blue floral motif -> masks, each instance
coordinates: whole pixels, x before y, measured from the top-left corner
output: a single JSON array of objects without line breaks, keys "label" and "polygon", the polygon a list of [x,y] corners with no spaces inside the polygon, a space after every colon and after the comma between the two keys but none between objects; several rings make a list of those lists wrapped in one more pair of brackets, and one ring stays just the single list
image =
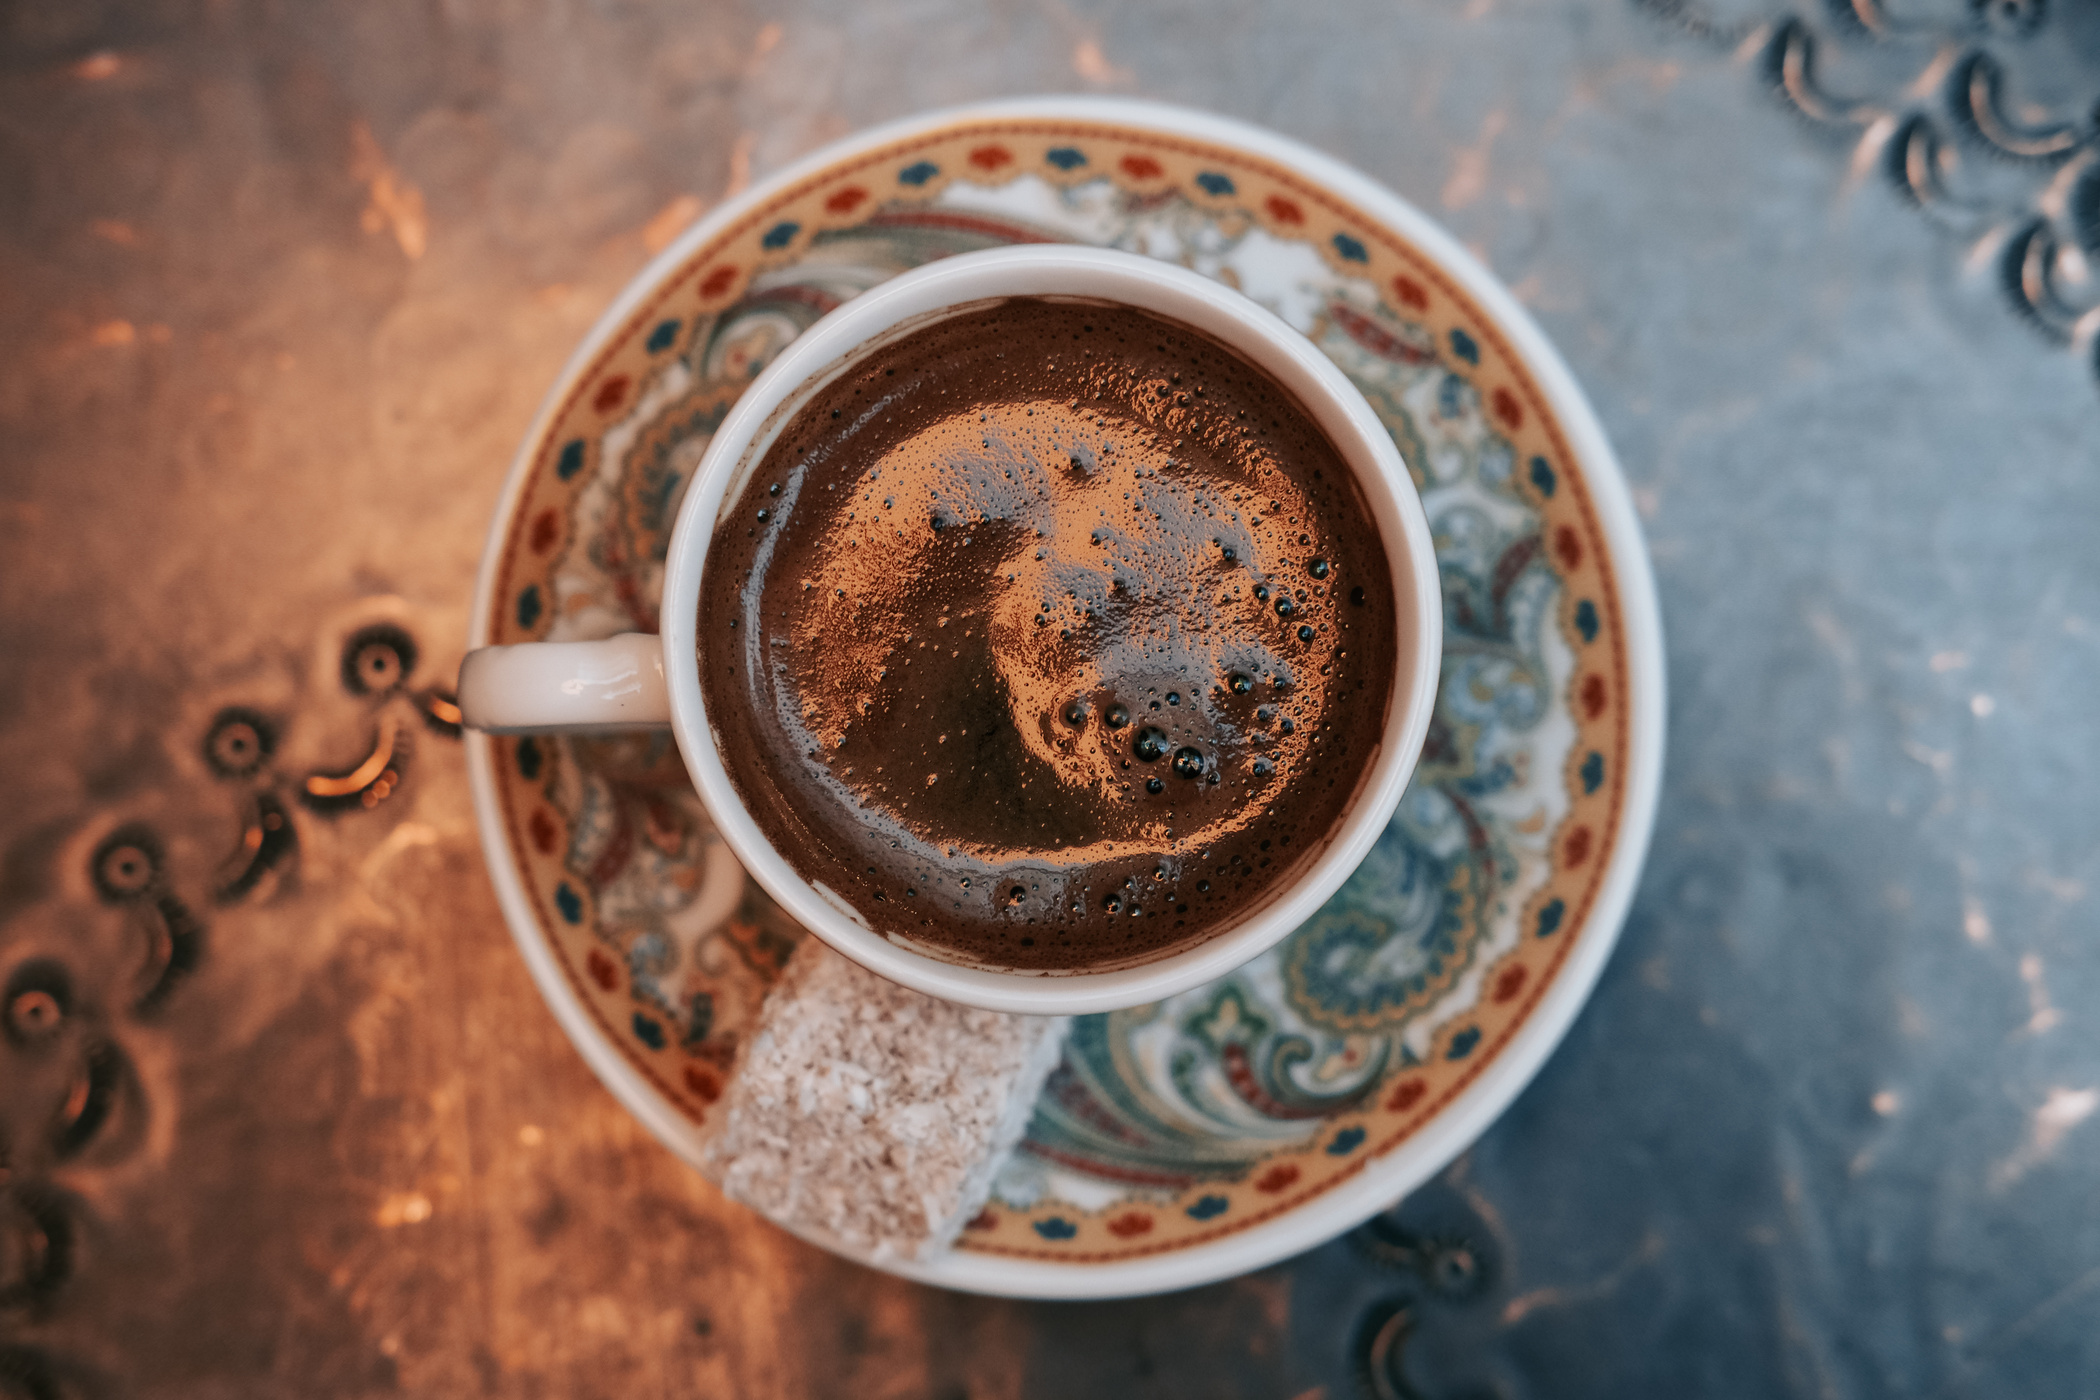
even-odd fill
[{"label": "blue floral motif", "polygon": [[[1062,1063],[1036,1105],[1027,1140],[1058,1161],[1111,1163],[1119,1175],[1175,1187],[1238,1177],[1280,1145],[1307,1138],[1330,1113],[1351,1106],[1376,1087],[1389,1059],[1385,1047],[1370,1044],[1344,1063],[1335,1063],[1340,1045],[1316,1045],[1302,1034],[1282,1030],[1268,1013],[1257,1022],[1241,1017],[1242,1010],[1266,999],[1234,978],[1222,986],[1184,994],[1173,1015],[1161,1016],[1159,1006],[1078,1018],[1072,1023]],[[1161,1076],[1132,1076],[1130,1060],[1134,1033],[1160,1038]]]},{"label": "blue floral motif", "polygon": [[637,1011],[632,1018],[632,1028],[636,1037],[653,1050],[662,1050],[666,1043],[666,1036],[662,1026],[658,1021]]},{"label": "blue floral motif", "polygon": [[1477,366],[1479,362],[1479,350],[1476,341],[1464,330],[1454,328],[1449,335],[1449,341],[1453,351],[1457,356],[1471,364]]},{"label": "blue floral motif", "polygon": [[920,161],[900,171],[898,176],[899,182],[916,187],[922,186],[939,173],[939,167],[931,162]]},{"label": "blue floral motif", "polygon": [[1605,773],[1604,759],[1600,752],[1592,751],[1586,756],[1579,770],[1579,776],[1583,784],[1585,794],[1594,794],[1603,781]]},{"label": "blue floral motif", "polygon": [[1325,1150],[1328,1155],[1337,1157],[1347,1155],[1361,1145],[1366,1135],[1364,1128],[1360,1126],[1351,1126],[1338,1132]]},{"label": "blue floral motif", "polygon": [[678,955],[670,940],[662,931],[650,929],[635,937],[626,950],[630,985],[636,995],[669,1014],[674,1012],[672,1000],[662,984],[678,966]]},{"label": "blue floral motif", "polygon": [[525,587],[519,594],[516,612],[518,622],[521,627],[529,630],[535,627],[544,610],[539,587],[534,584]]},{"label": "blue floral motif", "polygon": [[1467,381],[1458,374],[1446,374],[1438,386],[1437,411],[1439,417],[1449,420],[1459,420],[1467,416],[1467,409],[1472,398]]},{"label": "blue floral motif", "polygon": [[1337,253],[1346,260],[1362,263],[1368,260],[1367,250],[1362,242],[1344,233],[1333,234],[1331,242]]},{"label": "blue floral motif", "polygon": [[1053,1216],[1033,1223],[1033,1228],[1038,1235],[1048,1241],[1060,1241],[1072,1239],[1077,1233],[1077,1226],[1072,1222],[1062,1217]]},{"label": "blue floral motif", "polygon": [[1585,643],[1594,642],[1600,625],[1597,611],[1592,601],[1585,599],[1578,602],[1575,611],[1575,624]]},{"label": "blue floral motif", "polygon": [[1536,937],[1545,938],[1557,932],[1565,915],[1566,907],[1563,900],[1556,897],[1541,908],[1537,920]]},{"label": "blue floral motif", "polygon": [[1229,196],[1236,193],[1236,185],[1227,175],[1217,172],[1201,172],[1195,177],[1197,185],[1207,194],[1217,197]]},{"label": "blue floral motif", "polygon": [[564,445],[559,455],[556,466],[556,474],[559,479],[565,482],[573,479],[584,468],[586,457],[586,445],[582,439],[574,439]]},{"label": "blue floral motif", "polygon": [[1246,992],[1236,983],[1228,982],[1219,991],[1214,1000],[1185,1024],[1186,1032],[1219,1051],[1230,1045],[1246,1045],[1259,1042],[1270,1030],[1270,1023],[1251,1007]]},{"label": "blue floral motif", "polygon": [[662,321],[652,330],[646,342],[646,349],[652,353],[659,353],[671,347],[675,342],[683,321],[674,318]]},{"label": "blue floral motif", "polygon": [[1445,1058],[1449,1061],[1457,1061],[1469,1055],[1479,1042],[1481,1033],[1477,1026],[1469,1027],[1453,1036],[1450,1041]]},{"label": "blue floral motif", "polygon": [[708,992],[694,992],[689,1000],[685,1031],[681,1037],[682,1043],[690,1047],[704,1041],[712,1032],[715,1015],[714,999]]},{"label": "blue floral motif", "polygon": [[554,892],[554,900],[563,919],[572,925],[581,923],[583,915],[583,905],[580,896],[566,881],[558,884]]},{"label": "blue floral motif", "polygon": [[1070,147],[1057,147],[1047,151],[1044,159],[1065,172],[1086,164],[1088,158],[1080,150]]},{"label": "blue floral motif", "polygon": [[1557,484],[1556,476],[1552,468],[1543,456],[1534,456],[1530,464],[1530,480],[1542,497],[1550,498],[1554,495]]},{"label": "blue floral motif", "polygon": [[1460,865],[1449,865],[1398,822],[1390,824],[1341,891],[1293,936],[1285,963],[1286,986],[1299,1013],[1318,1023],[1340,1029],[1366,1029],[1400,1022],[1442,993],[1465,964],[1459,945],[1466,923],[1463,897],[1452,899],[1452,885],[1469,883]]},{"label": "blue floral motif", "polygon": [[799,224],[793,221],[784,221],[770,228],[762,237],[761,246],[772,251],[787,247],[799,231]]},{"label": "blue floral motif", "polygon": [[621,488],[625,506],[603,537],[590,542],[594,560],[611,570],[616,559],[663,561],[676,509],[688,482],[696,446],[709,442],[740,390],[740,384],[726,391],[716,385],[687,394],[666,408],[637,438],[625,456]]},{"label": "blue floral motif", "polygon": [[1185,1214],[1194,1219],[1201,1221],[1212,1219],[1229,1209],[1229,1200],[1225,1197],[1208,1193],[1186,1208]]}]

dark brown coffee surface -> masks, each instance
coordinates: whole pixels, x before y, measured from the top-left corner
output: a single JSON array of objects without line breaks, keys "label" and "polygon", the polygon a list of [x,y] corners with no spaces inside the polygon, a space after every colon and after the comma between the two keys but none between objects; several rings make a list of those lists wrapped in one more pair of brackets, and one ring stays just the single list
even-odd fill
[{"label": "dark brown coffee surface", "polygon": [[804,877],[833,891],[879,931],[972,962],[1023,969],[1100,969],[1193,943],[1256,908],[1325,846],[1377,749],[1391,696],[1397,648],[1390,564],[1353,475],[1292,395],[1233,353],[1195,330],[1139,311],[1084,302],[1014,299],[972,309],[909,334],[825,389],[792,421],[715,529],[701,587],[699,660],[706,705],[731,777],[767,838]]}]

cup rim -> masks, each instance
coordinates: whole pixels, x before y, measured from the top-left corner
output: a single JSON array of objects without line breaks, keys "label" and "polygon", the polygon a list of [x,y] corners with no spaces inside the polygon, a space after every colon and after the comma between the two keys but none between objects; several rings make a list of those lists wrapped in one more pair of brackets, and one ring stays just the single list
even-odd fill
[{"label": "cup rim", "polygon": [[[659,624],[674,728],[683,760],[716,827],[747,870],[791,916],[838,951],[894,982],[951,1002],[1022,1014],[1089,1014],[1156,1001],[1223,976],[1274,946],[1315,912],[1360,864],[1400,801],[1427,733],[1441,662],[1441,594],[1427,519],[1398,447],[1360,394],[1326,356],[1274,314],[1232,289],[1181,267],[1127,252],[1046,243],[991,249],[956,256],[898,275],[831,311],[791,343],[745,390],[715,433],[682,502],[668,548]],[[723,764],[696,666],[698,599],[710,537],[725,505],[800,404],[890,333],[970,303],[1017,295],[1071,295],[1110,300],[1180,321],[1225,342],[1297,396],[1358,478],[1390,560],[1399,633],[1395,684],[1379,746],[1351,807],[1299,878],[1215,936],[1148,961],[1097,971],[996,970],[940,960],[891,941],[805,880],[766,838],[743,804]]]}]

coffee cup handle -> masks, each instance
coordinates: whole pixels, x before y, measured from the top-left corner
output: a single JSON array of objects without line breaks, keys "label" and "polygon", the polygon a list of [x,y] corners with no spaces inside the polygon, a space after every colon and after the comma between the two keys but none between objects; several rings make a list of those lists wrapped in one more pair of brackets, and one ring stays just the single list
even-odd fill
[{"label": "coffee cup handle", "polygon": [[495,734],[612,731],[668,726],[672,714],[659,636],[628,632],[599,641],[533,643],[481,648],[466,655],[459,674],[458,697],[464,727]]}]

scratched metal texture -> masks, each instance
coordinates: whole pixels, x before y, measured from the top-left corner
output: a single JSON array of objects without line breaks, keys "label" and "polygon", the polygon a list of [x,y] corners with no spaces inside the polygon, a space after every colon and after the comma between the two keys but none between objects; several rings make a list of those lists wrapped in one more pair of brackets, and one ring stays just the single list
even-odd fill
[{"label": "scratched metal texture", "polygon": [[[651,3],[647,0],[10,0],[0,13],[0,962],[21,1013],[0,1045],[0,1396],[1167,1397],[2079,1396],[2100,1393],[2100,929],[2100,414],[2082,316],[2076,155],[2012,160],[1938,127],[1968,196],[1884,178],[1895,119],[1784,96],[1772,42],[1809,37],[1824,88],[1928,107],[1965,46],[1989,45],[2014,125],[2087,124],[2100,73],[2093,5],[1913,0],[1900,35],[1831,12],[1621,0]],[[1669,766],[1654,851],[1622,943],[1592,1003],[1532,1088],[1458,1165],[1372,1228],[1251,1277],[1168,1298],[1077,1306],[979,1300],[908,1286],[808,1250],[724,1203],[621,1114],[554,1028],[512,951],[478,860],[457,744],[428,716],[458,658],[476,554],[507,459],[562,357],[654,246],[745,182],[853,128],[953,101],[1075,88],[1158,96],[1264,123],[1348,159],[1444,220],[1513,286],[1569,358],[1620,450],[1651,540],[1670,648]],[[380,716],[404,735],[384,798],[324,814],[297,801],[302,776],[356,768]],[[300,845],[243,891],[237,838],[274,800]],[[2054,228],[2039,282],[2004,257],[2034,211]],[[344,650],[407,670],[390,700],[343,676]],[[229,730],[226,705],[258,706],[270,732]]]}]

